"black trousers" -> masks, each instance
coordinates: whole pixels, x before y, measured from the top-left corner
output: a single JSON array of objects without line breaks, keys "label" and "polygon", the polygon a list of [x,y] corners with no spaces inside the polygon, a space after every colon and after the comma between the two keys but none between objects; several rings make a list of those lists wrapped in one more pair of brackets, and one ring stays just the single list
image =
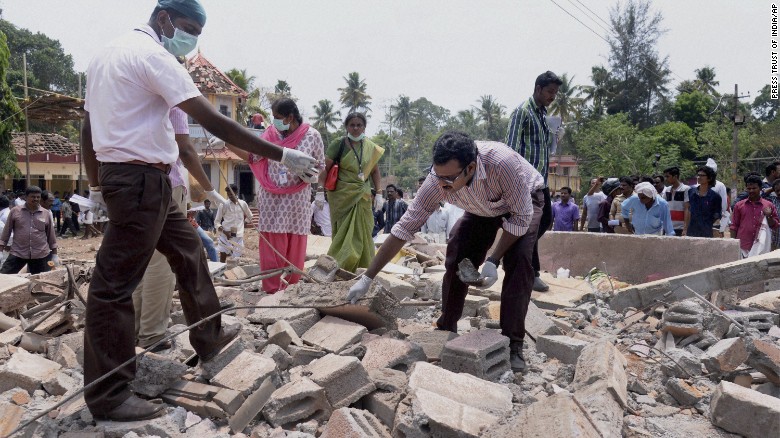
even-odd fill
[{"label": "black trousers", "polygon": [[[443,279],[442,292],[442,315],[437,321],[438,328],[457,333],[457,322],[462,315],[468,288],[457,275],[458,265],[464,258],[469,258],[477,268],[483,263],[499,229],[503,226],[503,217],[482,217],[466,212],[453,227],[448,243],[445,263],[446,271]],[[531,260],[540,222],[544,200],[542,191],[537,191],[532,196],[534,214],[528,231],[512,245],[502,259],[505,275],[502,287],[500,319],[502,334],[510,338],[512,342],[522,341],[525,335],[525,319],[531,296],[534,278]]]},{"label": "black trousers", "polygon": [[550,226],[552,219],[551,198],[549,188],[545,187],[542,191],[544,198],[544,204],[538,230],[537,239],[534,244],[533,251],[532,262],[535,276],[540,277],[540,261],[538,253],[538,240],[543,236]]},{"label": "black trousers", "polygon": [[0,269],[0,274],[17,274],[26,264],[28,267],[29,274],[37,274],[51,270],[47,262],[51,259],[51,255],[43,258],[35,259],[25,259],[17,257],[13,255],[9,255]]},{"label": "black trousers", "polygon": [[63,218],[62,225],[59,232],[60,236],[64,236],[65,232],[69,230],[75,238],[76,235],[77,237],[77,230],[72,219],[68,217],[64,217],[66,218]]},{"label": "black trousers", "polygon": [[[110,222],[97,255],[87,303],[84,351],[84,366],[85,386],[133,357],[135,350],[133,292],[140,281],[155,249],[166,256],[177,278],[184,315],[188,325],[219,311],[220,305],[212,282],[200,237],[172,199],[170,180],[164,172],[150,166],[129,164],[105,164],[100,167],[100,183]],[[92,414],[105,414],[123,402],[131,395],[127,385],[135,376],[135,361],[84,393],[85,400]],[[215,347],[221,328],[221,318],[217,317],[189,332],[190,340],[196,352],[201,355],[211,353]]]}]

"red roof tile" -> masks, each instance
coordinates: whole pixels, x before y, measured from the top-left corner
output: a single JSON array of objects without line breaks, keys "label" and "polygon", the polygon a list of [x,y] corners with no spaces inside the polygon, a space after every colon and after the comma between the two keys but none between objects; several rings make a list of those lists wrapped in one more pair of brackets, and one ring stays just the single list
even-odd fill
[{"label": "red roof tile", "polygon": [[218,94],[237,95],[243,98],[247,97],[247,92],[238,86],[232,81],[220,70],[209,61],[199,51],[196,55],[189,59],[187,63],[187,68],[189,73],[199,90],[205,94]]},{"label": "red roof tile", "polygon": [[[70,156],[79,154],[80,150],[80,145],[71,142],[66,138],[58,134],[52,133],[29,133],[28,136],[30,154],[45,154],[45,153],[62,156]],[[12,132],[12,145],[15,149],[16,155],[25,155],[25,137],[24,133],[16,132]]]}]

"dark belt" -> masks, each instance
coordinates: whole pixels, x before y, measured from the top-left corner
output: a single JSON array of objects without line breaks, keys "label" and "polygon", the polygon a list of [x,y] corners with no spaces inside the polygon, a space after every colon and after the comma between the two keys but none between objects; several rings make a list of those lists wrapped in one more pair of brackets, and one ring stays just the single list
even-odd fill
[{"label": "dark belt", "polygon": [[155,163],[149,163],[138,160],[131,160],[133,161],[121,162],[101,162],[100,164],[101,166],[106,165],[127,165],[125,164],[133,165],[137,165],[151,167],[161,171],[167,174],[171,171],[171,164]]}]

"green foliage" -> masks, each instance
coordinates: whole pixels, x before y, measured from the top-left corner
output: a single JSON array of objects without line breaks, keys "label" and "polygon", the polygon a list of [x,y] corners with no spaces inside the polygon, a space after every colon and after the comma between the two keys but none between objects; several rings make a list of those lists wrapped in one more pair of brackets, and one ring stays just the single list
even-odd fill
[{"label": "green foliage", "polygon": [[268,119],[268,112],[263,109],[260,101],[261,91],[254,85],[256,77],[247,73],[247,69],[239,69],[233,68],[225,72],[225,73],[234,83],[248,93],[247,99],[239,104],[236,115],[237,119],[240,123],[245,123],[254,113],[261,113]]},{"label": "green foliage", "polygon": [[[658,143],[665,149],[675,146],[682,159],[689,161],[696,159],[700,153],[694,132],[687,124],[680,122],[667,122],[650,128],[646,131],[649,136],[655,138]],[[671,165],[675,165],[679,167],[683,170],[679,163],[671,163]]]},{"label": "green foliage", "polygon": [[0,31],[0,94],[2,94],[2,100],[0,100],[0,174],[9,174],[14,175],[19,173],[15,165],[16,159],[16,155],[11,143],[11,132],[17,130],[22,124],[23,118],[20,113],[20,109],[5,79],[9,66],[9,62],[10,52],[8,47],[5,33]]},{"label": "green foliage", "polygon": [[678,95],[676,100],[673,105],[673,109],[676,120],[683,122],[688,125],[691,129],[695,129],[708,120],[708,114],[713,108],[715,103],[712,98],[701,91],[695,90],[694,91],[682,93]]},{"label": "green foliage", "polygon": [[319,131],[325,144],[329,144],[331,138],[335,138],[330,136],[329,128],[336,129],[340,123],[340,111],[335,110],[332,102],[329,99],[319,100],[318,104],[313,106],[315,112],[315,116],[311,117],[313,127]]},{"label": "green foliage", "polygon": [[771,98],[770,84],[766,84],[761,90],[759,94],[754,101],[752,106],[755,114],[761,122],[770,122],[776,119],[780,108],[780,100]]},{"label": "green foliage", "polygon": [[361,79],[358,72],[350,72],[344,79],[347,85],[343,88],[339,88],[340,96],[340,102],[349,114],[356,111],[370,112],[371,96],[367,94],[367,85],[365,80]]}]

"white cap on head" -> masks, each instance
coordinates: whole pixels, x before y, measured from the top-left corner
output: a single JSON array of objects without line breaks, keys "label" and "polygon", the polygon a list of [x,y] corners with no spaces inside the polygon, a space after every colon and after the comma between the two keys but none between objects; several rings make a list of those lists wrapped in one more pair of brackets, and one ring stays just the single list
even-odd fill
[{"label": "white cap on head", "polygon": [[717,172],[717,165],[715,161],[711,158],[708,158],[705,165],[710,168],[714,170],[713,171]]},{"label": "white cap on head", "polygon": [[654,198],[657,193],[657,191],[651,183],[647,182],[641,182],[635,186],[634,191],[638,193],[638,194],[642,194],[650,198]]}]

